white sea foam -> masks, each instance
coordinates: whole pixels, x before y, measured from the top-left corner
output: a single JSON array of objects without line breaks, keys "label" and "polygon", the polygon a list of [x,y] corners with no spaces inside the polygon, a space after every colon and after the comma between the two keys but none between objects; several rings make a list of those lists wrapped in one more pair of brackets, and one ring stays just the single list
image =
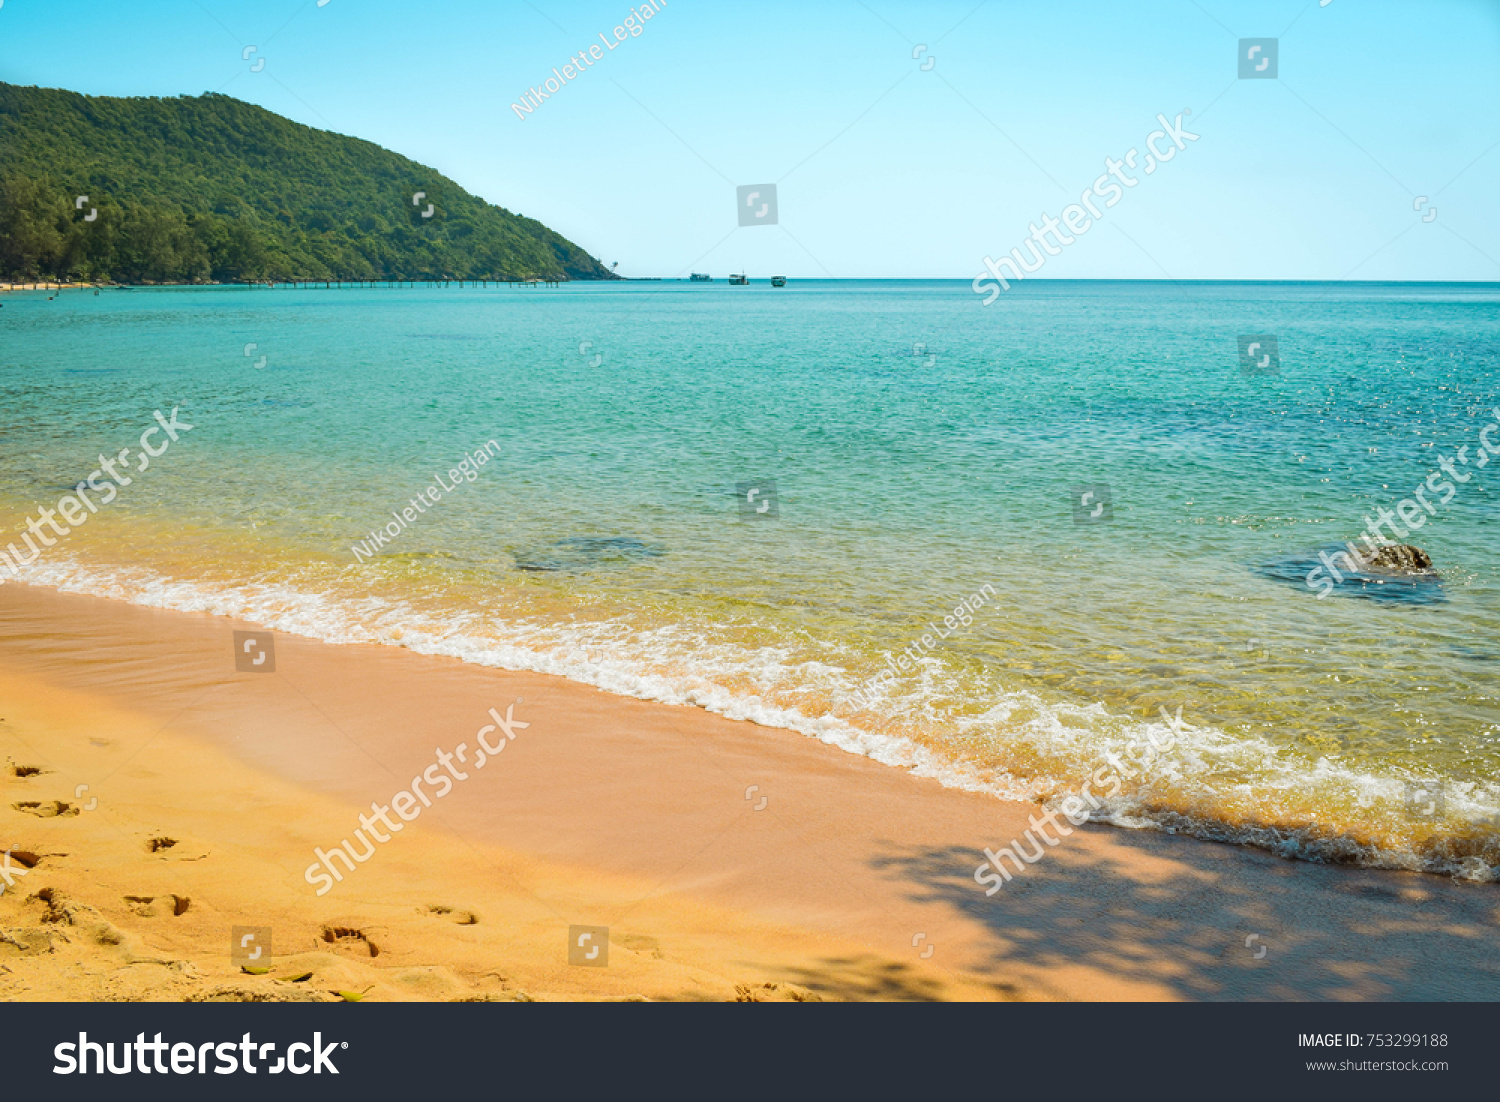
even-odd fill
[{"label": "white sea foam", "polygon": [[[832,661],[799,659],[791,646],[745,647],[685,626],[644,629],[613,620],[552,622],[521,619],[497,623],[474,612],[430,614],[399,600],[341,597],[274,582],[221,586],[169,578],[143,567],[101,569],[59,555],[25,569],[23,582],[159,608],[221,615],[334,644],[379,643],[495,668],[551,674],[626,696],[674,705],[692,705],[722,716],[790,730],[958,789],[1054,805],[1114,758],[1134,770],[1142,747],[1173,737],[1173,751],[1150,758],[1092,818],[1130,829],[1153,829],[1263,847],[1288,857],[1440,872],[1470,880],[1497,880],[1500,846],[1495,827],[1500,787],[1476,782],[1447,784],[1443,831],[1468,834],[1468,849],[1445,843],[1441,832],[1416,830],[1402,810],[1410,785],[1423,779],[1393,770],[1377,773],[1325,757],[1310,767],[1263,737],[1231,734],[1211,726],[1144,721],[1112,714],[1103,707],[1048,700],[1030,690],[983,685],[984,710],[956,711],[950,705],[975,691],[939,662],[926,663],[903,689],[886,694],[884,715],[854,722],[833,713],[810,714],[796,703],[811,696],[849,708],[860,679]],[[1357,841],[1349,828],[1317,810],[1351,806],[1385,843]],[[943,731],[957,732],[951,747],[942,742]],[[844,654],[838,645],[827,646],[833,660]],[[929,740],[913,733],[924,729],[939,733]],[[729,682],[753,687],[749,692],[727,688]]]}]

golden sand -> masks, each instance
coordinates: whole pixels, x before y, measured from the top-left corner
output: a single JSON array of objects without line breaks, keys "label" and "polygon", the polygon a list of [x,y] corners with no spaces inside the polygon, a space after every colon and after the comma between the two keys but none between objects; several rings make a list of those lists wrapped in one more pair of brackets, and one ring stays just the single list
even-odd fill
[{"label": "golden sand", "polygon": [[[1259,852],[1162,835],[1083,826],[990,898],[971,879],[984,849],[1021,835],[1036,807],[950,790],[793,733],[615,696],[546,675],[490,670],[383,646],[335,646],[278,634],[273,673],[236,672],[231,633],[248,625],[8,584],[0,590],[0,847],[10,851],[12,885],[0,895],[0,998],[334,1000],[612,999],[864,999],[1493,998],[1500,987],[1493,946],[1496,890],[1419,875],[1289,863]],[[433,799],[384,842],[355,842],[355,829],[464,742],[467,757],[440,796],[428,775],[417,787]],[[319,896],[308,866],[346,838],[368,858]],[[477,735],[495,710],[525,723],[502,753],[474,769]],[[569,964],[569,926],[608,927],[608,967]],[[230,955],[233,927],[270,927],[271,953],[247,973]]]}]

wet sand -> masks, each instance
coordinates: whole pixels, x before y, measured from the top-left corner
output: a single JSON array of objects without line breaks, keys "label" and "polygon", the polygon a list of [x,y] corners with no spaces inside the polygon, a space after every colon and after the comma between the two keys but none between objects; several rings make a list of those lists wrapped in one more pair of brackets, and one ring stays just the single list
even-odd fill
[{"label": "wet sand", "polygon": [[[13,885],[0,894],[0,997],[12,999],[335,999],[352,990],[370,999],[1498,999],[1497,889],[1417,874],[1304,864],[1193,839],[1086,825],[989,898],[972,878],[984,850],[1021,836],[1038,807],[955,791],[789,732],[616,696],[547,675],[491,670],[384,646],[336,646],[277,633],[273,673],[235,670],[233,632],[256,626],[6,583],[0,589],[0,848],[11,849]],[[272,972],[248,975],[229,956],[232,926],[272,928]],[[569,926],[608,926],[608,967],[568,964]],[[346,839],[365,859],[319,896],[307,868]],[[524,723],[502,753],[473,768],[490,708]],[[408,819],[397,834],[371,815],[404,789]],[[466,745],[438,796],[439,752]],[[389,840],[374,842],[360,814]]]}]

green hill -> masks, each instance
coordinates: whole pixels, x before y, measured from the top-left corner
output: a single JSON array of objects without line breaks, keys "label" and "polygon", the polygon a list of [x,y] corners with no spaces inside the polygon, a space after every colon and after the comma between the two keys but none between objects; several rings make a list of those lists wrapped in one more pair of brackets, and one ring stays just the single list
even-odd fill
[{"label": "green hill", "polygon": [[489,204],[431,169],[362,140],[308,127],[222,94],[169,98],[112,98],[0,83],[0,279],[86,278],[127,282],[192,282],[267,279],[615,279],[595,258],[540,223]]}]

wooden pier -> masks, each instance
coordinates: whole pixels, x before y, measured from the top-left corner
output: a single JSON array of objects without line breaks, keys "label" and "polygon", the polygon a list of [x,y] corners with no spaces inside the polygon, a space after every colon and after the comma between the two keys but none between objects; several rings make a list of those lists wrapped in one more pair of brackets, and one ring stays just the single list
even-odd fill
[{"label": "wooden pier", "polygon": [[265,281],[253,281],[248,286],[263,286],[272,288],[309,289],[339,289],[354,287],[362,289],[436,288],[488,288],[492,285],[498,288],[503,284],[512,289],[517,288],[560,287],[563,280],[540,278],[486,278],[480,279],[404,280],[363,280],[345,281],[313,280],[297,280],[285,282]]},{"label": "wooden pier", "polygon": [[[501,278],[421,280],[293,280],[289,281],[261,280],[232,281],[220,284],[148,284],[139,286],[185,287],[196,286],[237,286],[249,289],[333,289],[356,288],[363,289],[446,288],[484,288],[506,286],[511,289],[520,288],[560,287],[563,280],[534,277],[520,278]],[[70,282],[39,280],[32,281],[0,281],[0,293],[27,291],[54,291],[110,288],[115,289],[129,289],[133,284]]]}]

